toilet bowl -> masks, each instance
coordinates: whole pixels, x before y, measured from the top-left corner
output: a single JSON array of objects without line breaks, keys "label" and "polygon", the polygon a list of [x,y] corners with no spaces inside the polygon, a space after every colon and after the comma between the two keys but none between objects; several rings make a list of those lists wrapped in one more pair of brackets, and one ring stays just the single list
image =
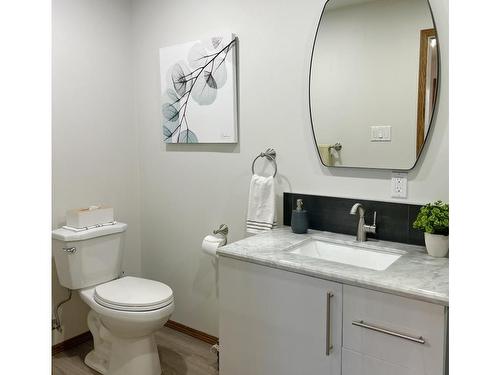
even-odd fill
[{"label": "toilet bowl", "polygon": [[167,322],[174,309],[173,292],[167,285],[156,281],[133,277],[125,277],[92,287],[80,290],[79,293],[82,299],[91,309],[88,318],[88,324],[94,339],[94,349],[85,357],[85,363],[93,369],[101,373],[111,375],[118,374],[127,375],[138,374],[157,375],[162,373],[157,348],[153,334]]},{"label": "toilet bowl", "polygon": [[111,225],[76,231],[63,228],[52,231],[53,250],[59,282],[64,287],[78,291],[81,298],[91,309],[86,320],[94,340],[94,349],[85,357],[85,363],[99,373],[109,375],[161,375],[161,368],[154,333],[166,323],[174,310],[174,301],[172,289],[161,282],[132,276],[120,277],[123,252],[123,235],[127,228],[126,224],[117,222]]}]

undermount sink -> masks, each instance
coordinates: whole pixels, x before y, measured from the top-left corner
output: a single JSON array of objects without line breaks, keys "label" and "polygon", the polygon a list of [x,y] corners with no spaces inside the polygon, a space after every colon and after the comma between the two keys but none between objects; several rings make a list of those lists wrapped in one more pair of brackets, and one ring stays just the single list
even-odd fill
[{"label": "undermount sink", "polygon": [[390,252],[378,249],[370,248],[366,245],[352,245],[324,240],[316,238],[311,238],[301,243],[293,248],[290,253],[334,262],[341,263],[374,270],[381,271],[386,269],[393,263],[402,256],[402,253]]}]

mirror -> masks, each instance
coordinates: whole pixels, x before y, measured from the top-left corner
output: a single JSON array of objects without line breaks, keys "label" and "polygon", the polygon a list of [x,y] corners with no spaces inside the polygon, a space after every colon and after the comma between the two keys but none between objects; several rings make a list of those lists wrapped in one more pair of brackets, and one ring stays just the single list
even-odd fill
[{"label": "mirror", "polygon": [[439,74],[439,55],[437,34],[428,0],[327,0],[318,25],[311,60],[309,88],[310,113],[316,145],[322,162],[325,166],[374,168],[407,170],[414,167],[425,143],[432,121],[437,99]]}]

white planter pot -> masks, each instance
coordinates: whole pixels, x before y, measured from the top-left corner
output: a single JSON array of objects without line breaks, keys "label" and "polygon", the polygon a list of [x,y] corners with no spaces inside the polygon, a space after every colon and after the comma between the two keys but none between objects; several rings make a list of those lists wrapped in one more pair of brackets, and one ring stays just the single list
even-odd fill
[{"label": "white planter pot", "polygon": [[449,246],[449,236],[434,234],[429,233],[425,232],[424,234],[426,247],[428,254],[434,257],[444,257],[448,254]]}]

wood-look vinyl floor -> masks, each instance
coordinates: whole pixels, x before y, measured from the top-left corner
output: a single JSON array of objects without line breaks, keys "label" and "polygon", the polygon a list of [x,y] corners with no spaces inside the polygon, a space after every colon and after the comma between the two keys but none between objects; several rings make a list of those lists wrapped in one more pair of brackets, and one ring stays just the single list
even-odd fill
[{"label": "wood-look vinyl floor", "polygon": [[[217,356],[209,350],[211,345],[189,336],[166,327],[163,327],[156,335],[163,375],[217,375]],[[70,350],[59,353],[52,357],[52,371],[53,375],[98,375],[100,374],[87,367],[84,363],[85,356],[92,348],[92,341],[88,341]]]}]

